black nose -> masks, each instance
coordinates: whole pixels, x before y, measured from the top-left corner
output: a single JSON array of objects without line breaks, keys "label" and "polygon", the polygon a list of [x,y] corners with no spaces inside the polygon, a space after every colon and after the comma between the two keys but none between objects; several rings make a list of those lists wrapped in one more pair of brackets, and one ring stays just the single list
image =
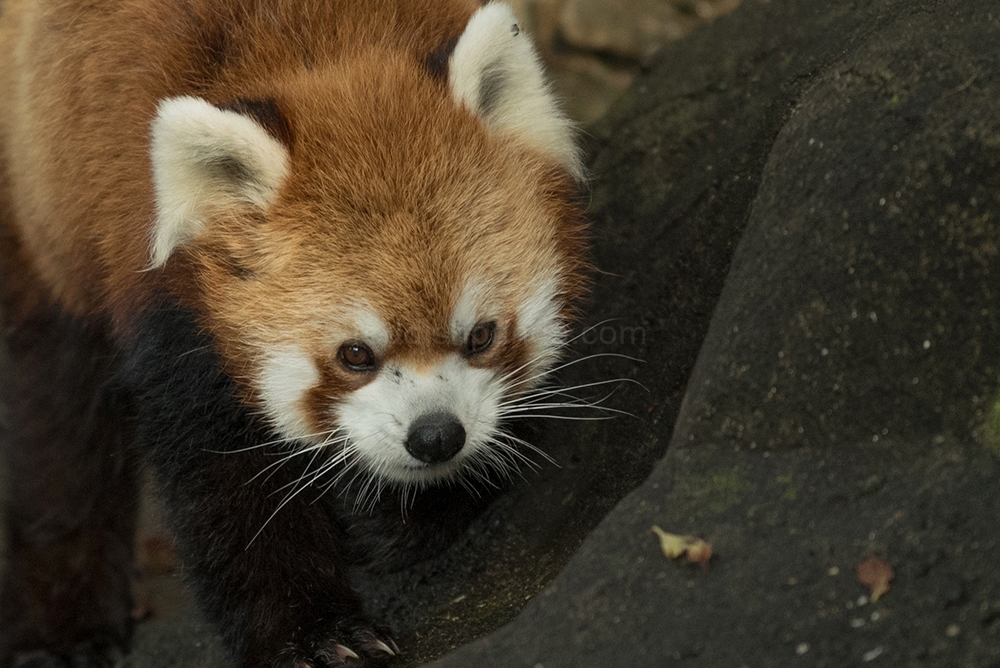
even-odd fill
[{"label": "black nose", "polygon": [[466,432],[461,422],[453,414],[442,412],[423,414],[411,423],[405,446],[407,451],[415,458],[426,463],[437,463],[447,461],[460,451],[465,442]]}]

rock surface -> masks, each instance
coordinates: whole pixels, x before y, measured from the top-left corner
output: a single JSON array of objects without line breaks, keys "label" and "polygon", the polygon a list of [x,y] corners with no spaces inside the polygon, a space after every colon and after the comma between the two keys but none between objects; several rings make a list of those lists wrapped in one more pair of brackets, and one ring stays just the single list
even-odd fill
[{"label": "rock surface", "polygon": [[[604,519],[556,580],[509,625],[429,666],[659,667],[672,658],[700,666],[856,665],[877,659],[886,665],[987,666],[1000,663],[1000,581],[994,558],[1000,543],[1000,406],[997,402],[1000,355],[998,224],[1000,217],[1000,55],[1000,12],[986,0],[873,1],[846,11],[840,2],[786,0],[748,6],[664,53],[599,130],[596,199],[605,231],[616,218],[618,235],[672,254],[679,217],[635,214],[655,188],[675,190],[677,207],[694,192],[676,174],[675,142],[699,124],[710,139],[682,172],[715,174],[716,182],[694,201],[701,206],[742,182],[750,185],[750,214],[687,389],[668,452],[649,479]],[[650,526],[710,539],[717,554],[708,572],[666,561]],[[855,566],[873,555],[895,566],[890,593],[873,604],[856,578]],[[683,212],[690,229],[706,236],[717,231],[705,208]],[[706,107],[725,120],[724,129],[704,125]],[[638,377],[656,386],[656,367]],[[733,141],[719,140],[730,127]]]}]

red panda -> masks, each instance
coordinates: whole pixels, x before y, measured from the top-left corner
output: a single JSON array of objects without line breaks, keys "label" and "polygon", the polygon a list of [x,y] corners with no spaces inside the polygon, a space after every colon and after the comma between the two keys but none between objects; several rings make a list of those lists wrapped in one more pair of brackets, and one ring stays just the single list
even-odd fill
[{"label": "red panda", "polygon": [[[207,618],[215,622],[240,666],[383,666],[398,650],[387,630],[367,616],[344,571],[351,562],[399,563],[440,545],[434,524],[455,525],[469,503],[433,504],[451,485],[505,472],[521,456],[505,426],[557,358],[587,281],[586,228],[576,193],[584,173],[572,126],[550,92],[533,46],[506,5],[457,0],[3,0],[0,4],[0,298],[7,355],[0,388],[7,413],[7,567],[0,585],[0,665],[104,666],[127,650],[131,629],[129,579],[138,463],[151,465],[189,579]],[[330,488],[355,500],[354,506],[311,502]],[[365,524],[385,495],[394,513]]]}]

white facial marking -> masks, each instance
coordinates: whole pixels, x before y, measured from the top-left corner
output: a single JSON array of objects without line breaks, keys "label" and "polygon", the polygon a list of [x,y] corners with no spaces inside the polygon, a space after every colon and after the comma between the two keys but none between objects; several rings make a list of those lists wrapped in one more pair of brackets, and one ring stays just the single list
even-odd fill
[{"label": "white facial marking", "polygon": [[372,348],[377,355],[382,355],[389,346],[390,334],[388,329],[383,321],[367,303],[361,303],[351,309],[345,321],[350,322],[353,330],[349,336],[357,338]]},{"label": "white facial marking", "polygon": [[453,342],[457,345],[464,343],[469,333],[483,318],[487,318],[496,311],[497,307],[489,302],[487,289],[484,282],[477,279],[468,279],[463,286],[454,306],[449,326],[449,332]]},{"label": "white facial marking", "polygon": [[[335,410],[336,419],[349,435],[357,456],[368,470],[384,478],[404,483],[422,483],[452,477],[478,458],[482,458],[496,432],[503,388],[493,370],[470,367],[459,355],[451,354],[434,367],[420,371],[401,364],[390,364],[383,368],[375,380],[349,395]],[[447,412],[458,418],[466,432],[466,444],[450,461],[428,466],[409,454],[405,446],[411,422],[430,412]]]},{"label": "white facial marking", "polygon": [[[255,121],[239,113],[220,109],[202,99],[183,96],[161,100],[152,128],[151,151],[157,215],[152,235],[151,257],[153,268],[163,265],[176,247],[198,234],[203,228],[207,217],[220,210],[242,203],[262,209],[267,207],[288,174],[289,153],[287,149]],[[227,165],[239,166],[237,170],[219,169]]]},{"label": "white facial marking", "polygon": [[468,23],[449,61],[449,80],[454,100],[480,117],[489,130],[515,136],[559,162],[579,181],[585,179],[585,170],[575,141],[573,124],[561,110],[546,81],[539,58],[528,36],[518,28],[516,19],[510,8],[501,3],[492,2],[478,9]]},{"label": "white facial marking", "polygon": [[314,362],[298,346],[288,345],[269,352],[263,361],[258,382],[258,387],[268,418],[282,436],[291,439],[311,440],[312,432],[306,408],[303,404],[306,392],[319,383],[320,377]]},{"label": "white facial marking", "polygon": [[553,277],[541,280],[526,300],[518,306],[518,334],[532,344],[532,352],[530,356],[536,369],[547,369],[556,359],[567,334],[567,326],[561,315],[561,304],[558,298],[559,286],[558,280]]}]

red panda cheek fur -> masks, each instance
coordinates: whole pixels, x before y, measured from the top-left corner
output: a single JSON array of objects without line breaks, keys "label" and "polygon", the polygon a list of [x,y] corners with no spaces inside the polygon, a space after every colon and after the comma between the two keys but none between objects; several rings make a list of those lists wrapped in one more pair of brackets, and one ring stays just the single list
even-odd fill
[{"label": "red panda cheek fur", "polygon": [[[0,20],[0,312],[15,368],[38,386],[5,401],[15,424],[51,424],[47,431],[20,430],[13,442],[12,478],[46,484],[52,506],[86,508],[71,526],[42,527],[50,558],[32,565],[27,543],[13,544],[13,566],[0,582],[0,610],[17,624],[0,624],[0,664],[37,651],[86,663],[108,661],[128,647],[128,566],[137,453],[153,468],[187,574],[207,618],[216,624],[241,667],[335,665],[354,654],[368,666],[383,666],[397,650],[387,630],[366,615],[345,574],[350,563],[399,566],[428,554],[464,525],[480,504],[460,489],[430,489],[417,497],[402,527],[398,490],[388,490],[365,517],[344,512],[342,499],[314,504],[301,481],[318,479],[307,455],[273,468],[272,446],[329,455],[304,434],[334,435],[336,408],[378,383],[378,368],[404,368],[417,375],[447,363],[482,378],[508,376],[516,384],[542,371],[538,346],[554,348],[587,287],[586,230],[576,188],[583,171],[567,122],[547,91],[534,51],[505,8],[463,0],[352,1],[262,0],[4,0]],[[344,342],[371,339],[378,365],[369,374],[350,370],[337,355]],[[61,489],[51,481],[74,480],[89,457],[111,469],[121,494],[101,494],[101,473],[84,476],[88,489]],[[482,319],[497,325],[496,346],[476,358],[462,356],[467,330]],[[8,502],[8,536],[29,535],[17,519],[40,501],[19,484]],[[475,304],[461,330],[452,332],[456,306],[470,283],[489,298]],[[531,102],[537,125],[513,112],[519,100]],[[266,385],[269,364],[296,377]],[[59,379],[78,376],[81,397],[70,397]],[[544,322],[530,332],[525,313],[534,310]],[[157,134],[158,120],[182,134]],[[209,123],[204,132],[186,122],[193,118]],[[176,157],[179,173],[162,171]]]}]

